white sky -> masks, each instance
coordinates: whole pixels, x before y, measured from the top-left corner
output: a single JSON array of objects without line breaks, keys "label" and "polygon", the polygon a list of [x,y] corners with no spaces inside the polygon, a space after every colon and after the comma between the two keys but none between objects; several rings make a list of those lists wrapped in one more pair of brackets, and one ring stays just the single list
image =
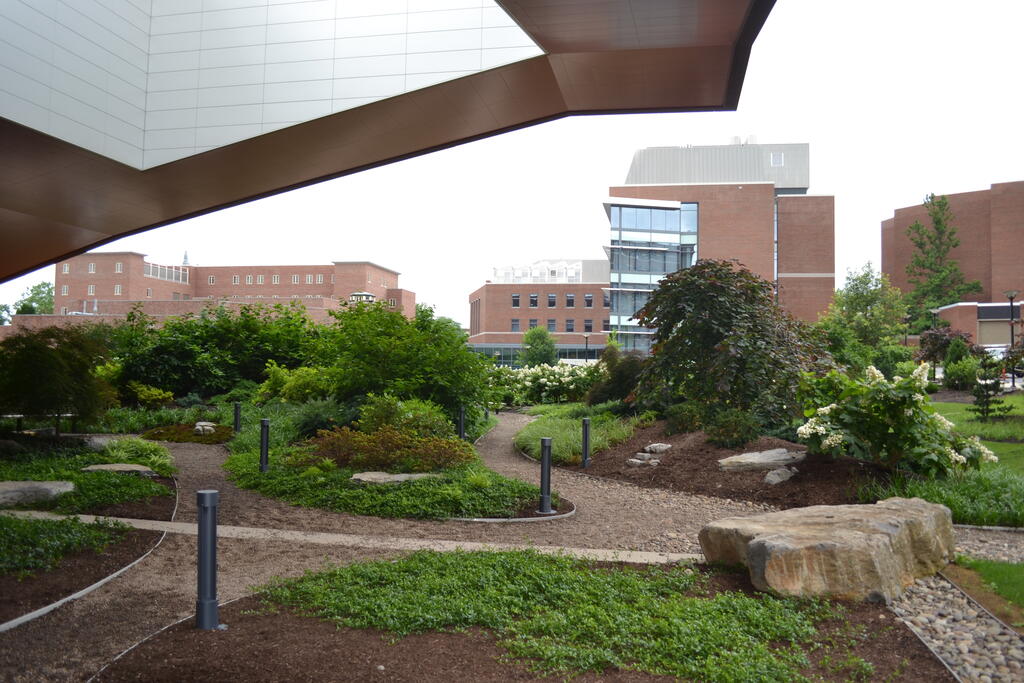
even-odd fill
[{"label": "white sky", "polygon": [[[779,0],[755,43],[737,112],[573,117],[438,152],[201,217],[114,242],[100,251],[141,251],[156,263],[177,264],[186,250],[194,265],[318,264],[338,260],[369,260],[401,272],[400,284],[442,315],[468,325],[468,294],[492,276],[492,267],[552,258],[602,258],[609,231],[601,203],[609,186],[623,183],[634,150],[647,146],[727,144],[732,136],[756,135],[758,143],[810,142],[811,193],[836,196],[836,270],[840,284],[847,270],[880,259],[880,224],[896,208],[920,203],[927,193],[948,194],[989,188],[991,183],[1024,180],[1024,95],[1020,75],[1024,60],[1024,2],[1012,0],[866,0],[854,3],[831,0]],[[12,303],[29,285],[53,278],[53,266],[0,285],[0,302]]]}]

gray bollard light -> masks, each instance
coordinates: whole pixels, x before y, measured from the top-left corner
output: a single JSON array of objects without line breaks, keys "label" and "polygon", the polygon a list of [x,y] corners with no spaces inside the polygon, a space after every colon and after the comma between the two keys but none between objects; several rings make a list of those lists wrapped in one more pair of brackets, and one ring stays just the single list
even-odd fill
[{"label": "gray bollard light", "polygon": [[550,484],[551,472],[551,447],[552,439],[544,436],[541,440],[541,455],[540,504],[538,512],[541,514],[556,514],[551,505],[551,488]]},{"label": "gray bollard light", "polygon": [[198,524],[197,598],[196,609],[196,628],[206,630],[222,628],[219,623],[216,583],[217,562],[216,557],[217,512],[219,501],[219,493],[215,490],[201,490],[197,492]]},{"label": "gray bollard light", "polygon": [[241,402],[234,402],[234,431],[237,435],[241,430],[242,419],[241,406]]},{"label": "gray bollard light", "polygon": [[460,405],[458,415],[458,436],[460,440],[465,440],[466,436],[465,429],[465,407]]},{"label": "gray bollard light", "polygon": [[260,472],[264,473],[268,471],[269,459],[269,436],[270,420],[266,418],[262,418],[260,426]]},{"label": "gray bollard light", "polygon": [[590,418],[582,418],[582,467],[585,468],[589,467],[590,461]]}]

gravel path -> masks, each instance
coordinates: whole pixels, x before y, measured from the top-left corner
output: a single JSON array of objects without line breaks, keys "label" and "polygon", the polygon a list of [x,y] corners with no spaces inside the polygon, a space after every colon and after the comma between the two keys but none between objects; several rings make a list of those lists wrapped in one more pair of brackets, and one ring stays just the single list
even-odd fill
[{"label": "gravel path", "polygon": [[962,527],[956,527],[956,552],[979,558],[1005,562],[1024,563],[1024,531],[1007,531]]}]

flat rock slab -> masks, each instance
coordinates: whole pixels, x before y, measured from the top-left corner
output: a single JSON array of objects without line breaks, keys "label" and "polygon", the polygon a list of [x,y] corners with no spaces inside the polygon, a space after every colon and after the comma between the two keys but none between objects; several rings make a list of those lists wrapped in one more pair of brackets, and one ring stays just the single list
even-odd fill
[{"label": "flat rock slab", "polygon": [[661,454],[666,452],[672,448],[671,444],[659,443],[653,443],[646,446],[643,450],[645,453],[654,454]]},{"label": "flat rock slab", "polygon": [[0,486],[0,506],[5,506],[27,504],[35,502],[51,500],[65,493],[69,493],[75,489],[74,483],[69,481],[1,481]]},{"label": "flat rock slab", "polygon": [[82,437],[83,444],[91,450],[98,452],[103,451],[111,442],[125,437],[101,435],[102,436],[86,436]]},{"label": "flat rock slab", "polygon": [[806,458],[806,453],[799,451],[790,451],[780,448],[761,452],[749,452],[722,459],[718,461],[720,469],[728,471],[761,470],[773,470],[801,462]]},{"label": "flat rock slab", "polygon": [[373,471],[354,474],[351,479],[358,482],[373,484],[399,483],[407,481],[412,481],[427,478],[432,478],[440,476],[439,474],[427,473],[403,474],[394,474]]},{"label": "flat rock slab", "polygon": [[955,551],[951,514],[948,508],[919,499],[891,498],[872,505],[813,506],[747,517],[721,519],[705,526],[699,533],[700,544],[707,561],[747,565],[753,585],[760,590],[799,596],[826,596],[887,602],[896,597],[917,578],[932,575],[946,565]]},{"label": "flat rock slab", "polygon": [[83,472],[106,471],[120,473],[136,474],[140,476],[155,477],[156,473],[150,468],[140,464],[124,463],[113,463],[109,464],[100,464],[92,465],[81,468]]}]

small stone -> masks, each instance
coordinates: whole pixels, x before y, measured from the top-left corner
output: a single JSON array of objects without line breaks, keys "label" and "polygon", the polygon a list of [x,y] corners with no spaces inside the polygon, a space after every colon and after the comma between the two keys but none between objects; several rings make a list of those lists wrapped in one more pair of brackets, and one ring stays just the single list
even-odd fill
[{"label": "small stone", "polygon": [[626,460],[626,464],[633,467],[637,467],[645,465],[645,461],[635,458],[631,458]]},{"label": "small stone", "polygon": [[787,468],[783,467],[771,471],[766,474],[764,481],[766,483],[773,486],[779,484],[788,480],[794,476],[793,472]]},{"label": "small stone", "polygon": [[385,666],[383,665],[379,665],[376,667],[378,671],[385,671]]},{"label": "small stone", "polygon": [[660,464],[660,459],[651,459],[646,462],[650,466],[656,466]]},{"label": "small stone", "polygon": [[671,444],[659,443],[654,443],[646,446],[643,450],[647,453],[656,454],[660,454],[664,453],[672,448]]},{"label": "small stone", "polygon": [[356,473],[350,478],[354,481],[369,484],[378,484],[399,483],[440,476],[439,474],[429,473],[401,474],[393,474],[382,472],[373,471],[369,472]]},{"label": "small stone", "polygon": [[649,461],[655,457],[653,454],[645,452],[639,452],[634,454],[634,459],[645,461]]}]

